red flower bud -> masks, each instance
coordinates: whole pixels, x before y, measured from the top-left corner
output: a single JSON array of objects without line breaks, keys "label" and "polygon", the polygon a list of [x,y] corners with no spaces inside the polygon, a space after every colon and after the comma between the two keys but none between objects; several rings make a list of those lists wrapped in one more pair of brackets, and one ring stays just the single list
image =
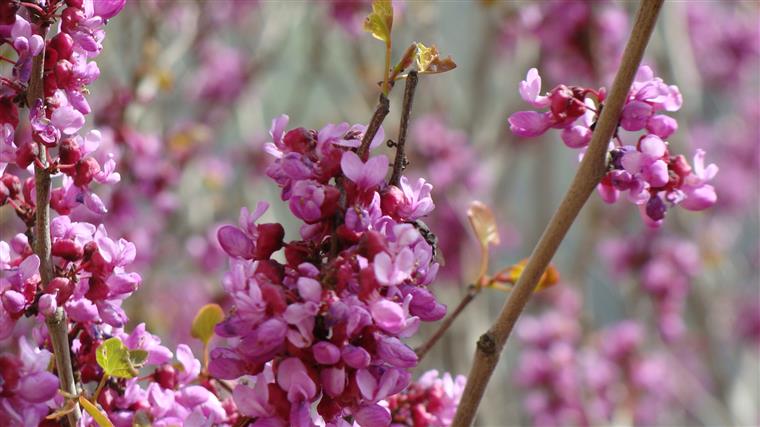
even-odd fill
[{"label": "red flower bud", "polygon": [[78,186],[85,186],[89,184],[97,173],[100,172],[100,166],[97,161],[93,157],[88,157],[77,162],[75,169],[74,184]]},{"label": "red flower bud", "polygon": [[390,216],[395,219],[397,219],[397,213],[399,206],[404,202],[404,195],[401,189],[393,185],[390,185],[381,191],[381,209],[383,213]]},{"label": "red flower bud", "polygon": [[14,175],[6,174],[2,176],[2,182],[6,188],[8,192],[8,197],[12,198],[16,198],[22,190],[21,182],[20,182],[19,178]]},{"label": "red flower bud", "polygon": [[70,261],[75,261],[81,259],[84,254],[83,247],[73,240],[67,239],[59,239],[54,242],[51,249],[52,255],[60,257]]},{"label": "red flower bud", "polygon": [[108,286],[104,280],[96,276],[94,276],[89,279],[89,288],[85,295],[89,299],[93,301],[105,299],[109,296],[110,290]]},{"label": "red flower bud", "polygon": [[61,29],[63,32],[70,33],[74,32],[80,22],[85,20],[86,18],[83,11],[77,7],[69,7],[64,9],[61,16]]},{"label": "red flower bud", "polygon": [[66,59],[70,58],[73,52],[73,47],[74,43],[73,39],[69,34],[61,32],[52,38],[50,42],[50,46],[56,51],[59,59]]},{"label": "red flower bud", "polygon": [[74,138],[68,138],[61,141],[59,148],[59,157],[60,163],[68,165],[72,165],[78,162],[81,158],[81,153],[80,148],[77,142]]},{"label": "red flower bud", "polygon": [[259,260],[269,259],[273,253],[282,248],[284,235],[285,234],[283,226],[278,223],[268,223],[264,224],[259,224],[257,228],[259,235],[256,241],[254,259]]},{"label": "red flower bud", "polygon": [[305,128],[297,128],[287,132],[283,138],[283,143],[292,151],[303,154],[307,152],[314,141],[313,135]]},{"label": "red flower bud", "polygon": [[324,196],[325,198],[320,208],[320,213],[322,214],[322,218],[326,218],[332,215],[336,212],[338,208],[338,204],[340,197],[340,191],[336,188],[332,186],[324,186]]},{"label": "red flower bud", "polygon": [[9,123],[14,128],[18,127],[19,120],[18,115],[18,111],[17,107],[13,101],[12,97],[9,96],[5,97],[0,97],[0,123]]},{"label": "red flower bud", "polygon": [[25,169],[32,163],[39,153],[39,148],[37,143],[31,141],[27,141],[21,145],[18,149],[16,153],[16,164],[21,168]]},{"label": "red flower bud", "polygon": [[169,364],[163,364],[157,368],[153,375],[156,381],[162,388],[171,390],[175,389],[178,384],[177,372],[173,366]]}]

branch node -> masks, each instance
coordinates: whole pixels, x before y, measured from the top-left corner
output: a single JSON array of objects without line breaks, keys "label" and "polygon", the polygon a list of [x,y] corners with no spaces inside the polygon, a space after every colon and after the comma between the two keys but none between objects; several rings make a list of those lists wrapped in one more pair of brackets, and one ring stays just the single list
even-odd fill
[{"label": "branch node", "polygon": [[481,352],[488,356],[493,356],[496,352],[497,348],[495,339],[492,333],[490,331],[481,335],[477,343],[477,349]]}]

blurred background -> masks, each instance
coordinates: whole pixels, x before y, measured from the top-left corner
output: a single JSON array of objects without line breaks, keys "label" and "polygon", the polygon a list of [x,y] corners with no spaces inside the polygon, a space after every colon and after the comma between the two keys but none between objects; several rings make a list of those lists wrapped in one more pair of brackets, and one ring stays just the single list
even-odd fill
[{"label": "blurred background", "polygon": [[[672,150],[691,158],[698,147],[707,150],[707,161],[721,167],[715,183],[718,205],[700,214],[672,208],[661,230],[649,230],[629,202],[606,205],[594,194],[553,260],[561,276],[560,284],[538,294],[519,323],[487,392],[478,421],[483,426],[552,425],[757,425],[760,420],[760,176],[760,10],[756,1],[716,1],[666,2],[644,61],[667,83],[679,86],[684,98],[683,108],[674,115],[680,127],[670,139]],[[288,113],[291,127],[318,129],[331,122],[367,123],[374,109],[383,65],[383,45],[361,29],[370,1],[261,2],[241,0],[130,1],[124,13],[110,23],[103,55],[97,60],[102,74],[92,90],[93,124],[117,153],[122,182],[105,199],[111,211],[103,220],[110,232],[137,243],[142,287],[126,304],[133,324],[144,322],[169,345],[188,340],[190,322],[200,306],[210,301],[224,303],[220,280],[227,263],[214,237],[218,225],[236,222],[239,209],[265,199],[272,204],[264,219],[284,223],[288,239],[297,238],[297,226],[265,172],[269,160],[263,150],[272,118]],[[422,76],[415,101],[408,147],[411,163],[406,175],[423,176],[433,184],[436,209],[426,222],[437,236],[446,263],[433,289],[449,307],[455,307],[478,272],[478,244],[469,230],[466,213],[470,200],[483,200],[496,214],[502,243],[491,254],[492,273],[527,257],[566,190],[578,164],[578,152],[566,148],[556,132],[525,140],[510,133],[506,117],[527,107],[516,89],[530,67],[540,69],[545,92],[559,84],[609,88],[632,22],[635,2],[549,0],[533,2],[504,1],[394,2],[394,60],[413,41],[436,45],[443,56],[451,55],[458,66],[446,74]],[[419,367],[467,375],[478,336],[488,328],[508,294],[490,289],[483,291]],[[397,135],[402,90],[396,87],[384,128],[387,139]],[[19,227],[11,210],[0,210],[3,239]],[[426,325],[410,344],[421,344],[437,325]]]}]

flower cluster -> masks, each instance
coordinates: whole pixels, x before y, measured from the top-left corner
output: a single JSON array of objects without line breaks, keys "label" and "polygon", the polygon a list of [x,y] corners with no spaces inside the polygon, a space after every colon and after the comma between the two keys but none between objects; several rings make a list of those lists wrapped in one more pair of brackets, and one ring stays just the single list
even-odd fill
[{"label": "flower cluster", "polygon": [[685,331],[685,322],[682,314],[691,284],[691,280],[701,272],[701,266],[699,248],[691,241],[669,237],[664,237],[655,233],[647,233],[634,238],[630,237],[606,241],[602,244],[599,252],[607,259],[617,277],[629,276],[636,277],[640,282],[640,288],[653,300],[658,328],[661,335],[666,341],[674,341],[682,337]]},{"label": "flower cluster", "polygon": [[[669,205],[679,205],[688,210],[703,210],[713,205],[718,200],[713,186],[707,183],[717,174],[718,166],[704,164],[705,151],[697,150],[692,167],[683,155],[673,155],[666,139],[678,129],[677,121],[661,111],[676,111],[682,106],[682,98],[677,86],[667,85],[646,66],[642,66],[638,72],[622,111],[618,127],[610,144],[608,171],[597,189],[605,202],[614,203],[622,192],[627,192],[628,199],[638,206],[643,219],[649,226],[656,227],[662,223]],[[509,121],[512,132],[521,137],[534,137],[542,134],[551,128],[561,129],[561,139],[570,148],[584,148],[589,144],[605,98],[605,90],[561,85],[541,96],[541,78],[536,69],[531,69],[520,84],[519,91],[522,98],[536,108],[550,108],[547,112],[521,111],[510,116]],[[628,144],[623,141],[629,137],[620,130],[633,133]],[[644,135],[635,135],[641,131]]]},{"label": "flower cluster", "polygon": [[[37,273],[41,260],[33,252],[27,234],[19,233],[10,243],[0,242],[0,267],[5,273],[0,284],[0,298],[3,302],[0,312],[0,336],[8,336],[16,319],[23,315],[50,314],[60,305],[77,322],[105,323],[121,327],[127,319],[120,307],[120,301],[135,290],[140,280],[139,276],[124,269],[134,258],[134,245],[124,240],[115,241],[109,238],[104,228],[83,222],[73,222],[67,215],[81,205],[97,213],[107,212],[104,203],[89,187],[93,182],[111,184],[119,181],[120,176],[115,171],[115,161],[108,155],[100,162],[92,154],[100,145],[100,132],[91,130],[84,136],[79,135],[90,107],[84,95],[87,86],[100,75],[96,63],[91,61],[100,51],[105,21],[123,8],[124,2],[99,2],[70,2],[62,9],[60,31],[46,42],[36,31],[45,24],[34,26],[21,14],[14,16],[9,36],[3,40],[13,46],[18,55],[11,78],[2,78],[4,112],[0,117],[3,134],[0,169],[3,173],[0,189],[0,203],[12,205],[29,229],[33,226],[35,206],[35,177],[24,177],[24,169],[39,168],[54,176],[62,175],[61,184],[52,190],[50,205],[60,215],[51,222],[51,232],[54,279],[42,284]],[[17,131],[19,124],[18,109],[13,100],[19,100],[30,80],[32,58],[45,53],[43,86],[45,98],[30,106],[29,116],[31,136]],[[59,2],[52,2],[46,11],[51,15],[59,8]]]},{"label": "flower cluster", "polygon": [[19,356],[8,353],[0,354],[0,423],[7,426],[24,425],[30,425],[29,421],[34,421],[34,425],[50,412],[50,403],[56,395],[58,390],[58,378],[47,370],[51,359],[51,353],[46,350],[36,348],[23,337],[19,341]]},{"label": "flower cluster", "polygon": [[462,374],[453,379],[447,372],[441,378],[438,371],[432,370],[425,373],[405,390],[387,399],[387,406],[391,412],[392,422],[391,426],[396,427],[410,426],[415,427],[446,427],[451,425],[465,386],[466,379]]},{"label": "flower cluster", "polygon": [[[18,53],[10,77],[1,77],[0,128],[3,134],[0,143],[0,203],[12,206],[28,230],[0,243],[0,341],[16,337],[18,319],[25,316],[39,319],[31,330],[35,341],[18,340],[18,356],[11,352],[0,355],[0,421],[4,425],[36,425],[63,404],[56,376],[49,372],[52,345],[42,319],[62,309],[68,321],[72,367],[82,385],[101,382],[93,399],[116,425],[129,426],[145,415],[155,425],[174,425],[190,422],[224,422],[235,417],[231,398],[223,405],[209,379],[200,376],[200,364],[187,346],[180,345],[176,352],[179,365],[171,365],[172,353],[141,325],[128,334],[122,329],[128,320],[120,304],[136,290],[142,278],[127,269],[136,258],[136,246],[127,240],[111,238],[103,225],[75,218],[91,218],[106,212],[105,204],[91,188],[92,183],[111,184],[119,181],[114,154],[95,154],[102,137],[97,130],[81,133],[91,109],[85,96],[87,88],[100,74],[93,58],[101,51],[105,22],[124,8],[125,1],[50,1],[43,5],[17,3],[12,16],[3,15],[0,37]],[[146,363],[157,366],[146,389],[136,378],[107,378],[95,355],[103,342],[112,336],[120,339],[128,350],[146,352]],[[31,240],[38,239],[35,210],[49,208],[37,205],[35,178],[29,175],[33,170],[54,179],[49,206],[58,214],[49,225],[52,278],[42,280],[41,258],[32,247]],[[25,100],[26,92],[32,90],[34,69],[41,71],[43,98],[28,106]],[[60,15],[59,31],[46,41],[47,31]],[[19,107],[29,107],[28,124],[19,121]],[[92,425],[91,414],[83,414],[83,425]],[[45,62],[34,62],[44,53]]]},{"label": "flower cluster", "polygon": [[122,332],[118,334],[130,350],[139,349],[149,351],[148,362],[156,367],[148,377],[147,387],[136,378],[115,382],[114,386],[105,388],[99,397],[98,402],[116,427],[132,427],[141,417],[147,417],[153,426],[194,425],[231,425],[236,419],[235,406],[231,399],[221,400],[217,396],[218,392],[208,380],[200,377],[201,362],[195,358],[189,346],[182,344],[178,345],[175,354],[177,363],[171,363],[173,355],[169,349],[160,345],[160,340],[146,331],[142,323],[129,335]]},{"label": "flower cluster", "polygon": [[[318,414],[327,425],[345,425],[344,417],[351,416],[362,426],[388,426],[392,415],[379,402],[403,390],[411,382],[408,369],[417,365],[417,355],[400,340],[415,333],[420,322],[441,319],[446,310],[427,289],[438,269],[431,246],[414,223],[432,211],[431,186],[422,179],[412,183],[402,176],[398,187],[385,182],[389,162],[384,154],[364,159],[356,152],[366,131],[364,125],[328,125],[318,131],[298,128],[285,132],[288,116],[274,119],[267,150],[275,159],[266,172],[282,188],[282,199],[303,223],[300,232],[302,240],[285,243],[283,226],[275,223],[256,224],[268,206],[261,202],[252,214],[243,208],[238,227],[230,225],[219,228],[218,236],[221,246],[232,259],[223,283],[236,308],[215,328],[218,335],[230,339],[231,346],[215,348],[211,353],[210,374],[221,379],[247,378],[233,394],[241,413],[264,425],[314,425],[309,409],[315,402]],[[284,247],[284,263],[271,256]],[[384,136],[377,134],[371,146],[378,145]]]},{"label": "flower cluster", "polygon": [[518,328],[518,336],[524,347],[520,359],[516,378],[518,385],[526,391],[525,406],[536,425],[542,426],[607,424],[616,419],[633,418],[634,425],[651,425],[657,423],[658,416],[669,400],[674,389],[671,381],[665,381],[669,362],[659,354],[642,351],[644,336],[642,326],[633,321],[623,321],[606,328],[590,343],[583,343],[577,323],[580,308],[578,295],[568,288],[558,288],[550,294],[554,307],[540,316],[524,318]]},{"label": "flower cluster", "polygon": [[589,2],[581,0],[549,0],[523,5],[503,22],[501,40],[503,47],[511,48],[517,39],[526,38],[536,39],[540,43],[541,57],[541,68],[554,78],[571,78],[583,81],[593,81],[601,77],[611,76],[617,64],[612,61],[598,61],[595,57],[612,58],[620,56],[628,29],[628,16],[620,5],[610,1]]},{"label": "flower cluster", "polygon": [[[91,60],[101,52],[104,35],[104,25],[107,19],[115,15],[125,5],[123,1],[72,2],[62,9],[60,32],[47,41],[34,32],[31,22],[21,15],[15,15],[7,35],[1,30],[2,41],[14,47],[17,57],[11,78],[3,78],[0,123],[2,138],[0,142],[0,174],[11,164],[22,170],[33,164],[47,169],[50,174],[63,174],[62,185],[53,190],[51,204],[58,213],[66,215],[74,208],[82,204],[94,212],[105,213],[106,209],[99,197],[88,188],[94,182],[110,184],[119,181],[119,174],[114,172],[116,163],[109,156],[101,161],[92,155],[100,143],[99,131],[91,131],[83,136],[79,134],[91,109],[85,97],[86,87],[99,77],[98,65]],[[31,75],[33,57],[41,54],[45,54],[43,86],[45,99],[30,105],[31,139],[27,134],[16,135],[19,124],[18,109],[14,101],[24,97]],[[22,218],[29,222],[29,212],[34,209],[34,201],[29,198],[34,183],[28,179],[22,182],[17,174],[5,172],[0,197],[0,204],[11,203]],[[56,1],[48,5],[48,12],[55,12],[60,4]],[[46,153],[47,164],[43,164],[38,158],[41,150]],[[51,149],[57,149],[56,156]]]}]

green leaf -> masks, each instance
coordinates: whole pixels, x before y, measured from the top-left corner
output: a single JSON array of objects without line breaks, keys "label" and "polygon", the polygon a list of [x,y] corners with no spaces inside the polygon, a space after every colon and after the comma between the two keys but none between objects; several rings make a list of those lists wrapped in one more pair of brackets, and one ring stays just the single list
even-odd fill
[{"label": "green leaf", "polygon": [[[98,364],[104,370],[105,374],[113,377],[126,378],[132,378],[138,374],[133,364],[130,352],[118,337],[113,337],[101,343],[96,352],[96,359]],[[141,356],[136,355],[137,359]]]},{"label": "green leaf", "polygon": [[393,10],[391,0],[373,0],[372,5],[372,11],[365,20],[364,25],[364,29],[377,39],[389,44],[391,40],[391,32],[393,21]]},{"label": "green leaf", "polygon": [[114,427],[110,421],[105,414],[98,409],[95,405],[83,396],[79,396],[79,402],[86,412],[90,414],[96,423],[101,427]]},{"label": "green leaf", "polygon": [[221,307],[217,304],[207,304],[200,309],[193,321],[191,331],[192,337],[199,339],[206,345],[214,334],[214,327],[224,319],[224,313]]},{"label": "green leaf", "polygon": [[143,366],[147,360],[149,353],[145,350],[138,349],[136,350],[129,350],[129,359],[132,367],[136,369]]}]

